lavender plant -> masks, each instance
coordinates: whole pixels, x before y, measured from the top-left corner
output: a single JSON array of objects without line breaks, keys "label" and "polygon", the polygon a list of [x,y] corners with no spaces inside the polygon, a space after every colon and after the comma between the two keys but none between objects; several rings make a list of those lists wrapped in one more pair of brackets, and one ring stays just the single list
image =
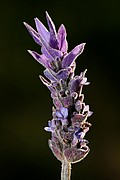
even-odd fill
[{"label": "lavender plant", "polygon": [[85,43],[76,46],[73,50],[68,53],[68,44],[66,38],[66,30],[63,24],[59,27],[58,32],[56,32],[55,25],[50,17],[46,11],[46,17],[49,29],[49,32],[37,17],[35,21],[37,32],[30,26],[24,22],[24,24],[36,43],[41,46],[41,53],[43,54],[38,54],[37,52],[29,50],[28,51],[34,58],[38,62],[45,67],[44,74],[45,77],[41,76],[40,77],[41,80],[47,87],[50,90],[54,105],[52,109],[52,120],[48,121],[48,127],[43,128],[47,131],[51,133],[51,138],[48,142],[50,148],[55,156],[62,164],[61,176],[61,180],[70,180],[71,174],[71,164],[76,163],[82,160],[87,155],[90,150],[88,146],[87,147],[88,141],[84,137],[86,133],[89,129],[91,125],[86,119],[93,113],[89,109],[89,105],[85,105],[84,101],[84,96],[82,93],[82,89],[84,85],[88,85],[87,79],[85,76],[86,70],[78,75],[74,75],[76,66],[75,59],[82,53],[84,49]]}]

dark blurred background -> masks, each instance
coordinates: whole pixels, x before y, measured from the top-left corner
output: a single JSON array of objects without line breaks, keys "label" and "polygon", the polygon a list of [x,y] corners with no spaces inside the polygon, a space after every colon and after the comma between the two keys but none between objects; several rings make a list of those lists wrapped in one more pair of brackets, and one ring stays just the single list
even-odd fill
[{"label": "dark blurred background", "polygon": [[89,120],[93,125],[85,137],[90,141],[89,146],[91,150],[88,156],[82,162],[72,165],[72,180],[82,179],[86,180],[90,179],[95,180],[120,180],[120,120],[119,116],[120,86],[120,71],[119,67],[120,53],[120,0],[91,0],[86,1],[82,0],[67,1],[63,0],[59,1],[23,0],[12,0],[10,1],[1,1],[0,6],[0,49],[1,53],[0,64],[0,167],[0,179],[32,180],[47,179],[59,180],[61,165],[53,155],[48,147],[47,141],[50,137],[50,133],[45,132],[43,128],[47,125],[47,121],[51,118],[51,111],[52,103],[48,89],[40,82],[38,76],[43,73],[43,67],[33,60],[33,58],[27,53],[27,49],[35,50],[40,53],[40,48],[33,40],[23,25],[22,21],[25,21],[35,28],[34,21],[34,17],[38,17],[46,26],[45,13],[46,9],[54,21],[57,29],[61,23],[65,24],[67,30],[69,46],[69,51],[77,44],[85,42],[87,43],[83,54],[77,60],[76,75],[87,68],[87,74],[88,80],[92,83],[88,86],[84,87],[85,100],[86,104],[90,104],[91,110],[95,112]]}]

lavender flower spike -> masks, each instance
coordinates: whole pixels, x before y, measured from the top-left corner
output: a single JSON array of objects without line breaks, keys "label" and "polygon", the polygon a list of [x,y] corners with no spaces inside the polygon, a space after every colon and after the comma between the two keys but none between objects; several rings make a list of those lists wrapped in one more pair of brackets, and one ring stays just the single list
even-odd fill
[{"label": "lavender flower spike", "polygon": [[47,131],[51,133],[51,138],[49,141],[49,146],[53,153],[56,157],[62,163],[61,180],[70,180],[71,166],[72,163],[75,163],[80,161],[86,157],[90,150],[88,146],[88,141],[84,139],[85,136],[89,129],[91,124],[87,122],[87,118],[93,114],[89,109],[89,105],[85,105],[84,101],[84,96],[82,93],[82,89],[84,85],[88,85],[87,79],[85,76],[86,70],[78,75],[74,76],[76,64],[75,61],[78,56],[82,53],[84,49],[85,43],[80,44],[75,47],[72,51],[68,52],[68,43],[66,39],[67,33],[66,35],[66,30],[63,24],[60,27],[57,33],[54,23],[46,11],[46,17],[49,29],[46,28],[38,18],[35,18],[36,30],[35,30],[30,26],[26,23],[24,23],[28,31],[35,41],[37,43],[41,46],[41,54],[38,54],[37,52],[29,50],[28,51],[33,57],[37,62],[44,66],[45,70],[44,71],[44,77],[40,76],[41,81],[47,86],[51,93],[51,98],[52,96],[54,107],[53,105],[52,112],[53,110],[52,116],[53,116],[51,121],[48,121],[48,127],[43,128]]}]

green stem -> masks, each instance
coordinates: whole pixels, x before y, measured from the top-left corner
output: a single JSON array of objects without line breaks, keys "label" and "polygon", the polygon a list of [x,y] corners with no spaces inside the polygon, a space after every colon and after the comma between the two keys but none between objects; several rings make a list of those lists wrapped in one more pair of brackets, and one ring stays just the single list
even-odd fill
[{"label": "green stem", "polygon": [[71,178],[71,163],[70,163],[65,160],[64,159],[62,163],[61,176],[61,180],[70,180]]}]

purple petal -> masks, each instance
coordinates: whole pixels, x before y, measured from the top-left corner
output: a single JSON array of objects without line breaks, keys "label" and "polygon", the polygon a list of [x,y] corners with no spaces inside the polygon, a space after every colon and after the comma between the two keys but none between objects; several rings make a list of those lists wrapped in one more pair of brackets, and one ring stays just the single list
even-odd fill
[{"label": "purple petal", "polygon": [[88,117],[90,117],[93,113],[94,112],[90,111],[88,113]]},{"label": "purple petal", "polygon": [[91,111],[89,111],[89,105],[85,105],[83,110],[83,114],[84,112],[88,112],[88,117],[92,115],[94,113]]},{"label": "purple petal", "polygon": [[72,146],[76,146],[78,142],[78,140],[75,134],[74,135],[72,142]]},{"label": "purple petal", "polygon": [[81,138],[81,134],[82,130],[83,129],[79,128],[75,131],[75,136],[78,138],[76,139],[80,139]]},{"label": "purple petal", "polygon": [[89,85],[90,83],[91,82],[88,82],[84,83],[84,85]]},{"label": "purple petal", "polygon": [[87,78],[85,77],[84,77],[81,82],[80,84],[83,85],[89,85],[90,83],[91,82],[87,82]]},{"label": "purple petal", "polygon": [[59,118],[63,118],[63,115],[60,113],[62,112],[56,111],[56,116]]},{"label": "purple petal", "polygon": [[35,20],[36,27],[38,32],[44,40],[46,40],[49,44],[50,34],[49,32],[46,28],[41,22],[38,18],[33,19]]},{"label": "purple petal", "polygon": [[53,22],[48,13],[46,11],[46,17],[50,32],[50,41],[49,42],[50,46],[56,49],[58,48],[57,35],[54,23]]},{"label": "purple petal", "polygon": [[81,44],[75,47],[70,53],[66,55],[64,59],[62,61],[62,67],[65,68],[69,67],[75,60],[83,51],[85,44],[84,42],[83,44]]},{"label": "purple petal", "polygon": [[29,25],[28,25],[25,21],[24,24],[28,31],[31,35],[36,43],[40,45],[41,45],[40,39],[39,38],[39,34]]},{"label": "purple petal", "polygon": [[63,24],[62,24],[59,29],[58,32],[58,39],[57,37],[58,41],[58,44],[59,50],[63,52],[64,53],[66,53],[68,49],[68,44],[66,38],[66,30]]},{"label": "purple petal", "polygon": [[[85,132],[80,132],[79,135],[79,139],[83,139],[85,135]],[[88,128],[87,127],[88,130],[86,132],[90,129]]]},{"label": "purple petal", "polygon": [[44,130],[48,132],[51,132],[51,127],[44,127]]},{"label": "purple petal", "polygon": [[63,69],[59,71],[56,75],[57,78],[65,80],[63,79],[66,79],[68,76],[68,70],[64,69]]},{"label": "purple petal", "polygon": [[45,68],[50,67],[48,63],[48,62],[47,58],[43,55],[39,55],[38,53],[34,51],[28,50],[28,52],[32,55],[35,60],[45,67]]},{"label": "purple petal", "polygon": [[63,116],[65,120],[68,116],[68,109],[64,107],[61,107],[60,109],[62,116],[63,114]]},{"label": "purple petal", "polygon": [[55,121],[53,119],[52,121],[48,121],[48,125],[51,127],[55,127]]},{"label": "purple petal", "polygon": [[57,79],[53,76],[49,70],[50,69],[46,69],[45,71],[44,69],[44,74],[49,80],[53,81],[57,81]]},{"label": "purple petal", "polygon": [[48,127],[45,127],[44,129],[49,132],[53,132],[54,131],[56,126],[55,127],[55,123],[53,119],[52,121],[48,121]]},{"label": "purple petal", "polygon": [[90,111],[89,110],[89,105],[85,105],[84,108],[84,112]]},{"label": "purple petal", "polygon": [[[56,59],[54,58],[58,57],[61,58],[63,55],[61,51],[54,49],[51,47],[49,45],[41,36],[40,34],[40,39],[43,47],[42,48],[42,52],[46,55],[47,52],[47,57],[49,54],[50,58]],[[44,51],[45,52],[43,52],[43,51]]]},{"label": "purple petal", "polygon": [[45,47],[46,46],[42,46],[41,51],[46,57],[47,59],[48,57],[51,61],[53,58]]}]

